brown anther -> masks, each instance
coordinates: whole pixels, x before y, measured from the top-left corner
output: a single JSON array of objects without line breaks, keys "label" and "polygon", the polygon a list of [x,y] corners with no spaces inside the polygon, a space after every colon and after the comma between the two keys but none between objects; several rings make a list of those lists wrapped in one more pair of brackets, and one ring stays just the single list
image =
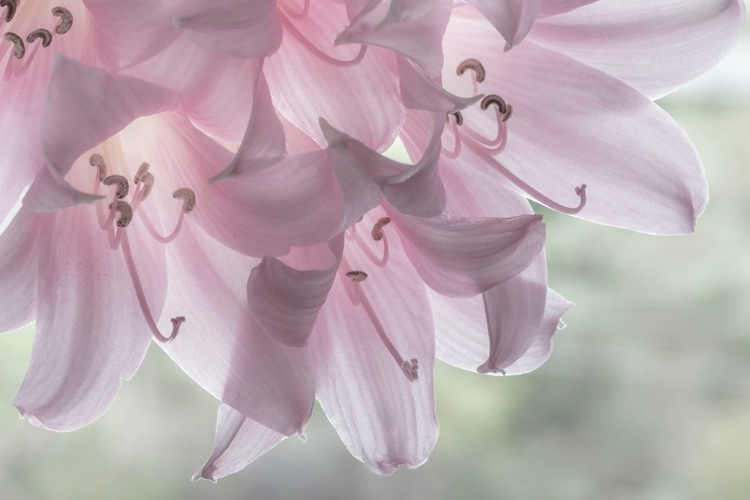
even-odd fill
[{"label": "brown anther", "polygon": [[383,217],[378,220],[374,225],[371,234],[373,240],[378,241],[382,240],[384,236],[383,228],[387,225],[391,223],[391,219],[388,217]]},{"label": "brown anther", "polygon": [[189,188],[179,188],[173,192],[173,198],[183,200],[183,207],[182,209],[184,213],[189,213],[195,208],[196,202],[196,196],[193,190]]},{"label": "brown anther", "polygon": [[363,271],[357,270],[353,270],[355,271],[350,271],[344,274],[348,278],[349,278],[356,283],[362,282],[366,280],[368,278],[368,274]]},{"label": "brown anther", "polygon": [[14,44],[15,46],[14,53],[15,59],[21,59],[24,57],[26,49],[23,41],[20,36],[12,32],[4,33],[4,39]]},{"label": "brown anther", "polygon": [[466,71],[466,70],[471,69],[475,74],[476,81],[480,83],[484,81],[486,77],[486,72],[484,67],[481,62],[474,58],[470,58],[465,60],[458,65],[456,72],[459,76],[463,75]]},{"label": "brown anther", "polygon": [[124,176],[120,175],[111,175],[102,180],[103,184],[109,186],[116,185],[117,189],[116,192],[116,196],[120,199],[125,198],[129,192],[129,184],[127,180]]},{"label": "brown anther", "polygon": [[147,172],[140,180],[143,184],[140,196],[141,201],[145,200],[151,192],[154,186],[155,178],[152,174]]},{"label": "brown anther", "polygon": [[512,106],[507,104],[504,99],[499,96],[494,94],[490,94],[483,98],[480,104],[481,109],[484,110],[488,109],[492,104],[496,105],[499,112],[502,118],[502,121],[505,122],[512,116],[513,110]]},{"label": "brown anther", "polygon": [[457,125],[459,126],[463,125],[463,121],[464,122],[462,113],[459,111],[455,111],[457,112],[450,113],[447,115],[446,120],[449,121],[450,116],[453,116],[455,120]]},{"label": "brown anther", "polygon": [[67,9],[63,7],[57,6],[52,9],[52,13],[55,17],[59,17],[61,20],[57,27],[55,28],[55,32],[60,35],[67,33],[71,28],[73,24],[73,16],[71,12]]},{"label": "brown anther", "polygon": [[15,16],[17,10],[18,4],[18,0],[0,0],[0,7],[7,7],[5,18],[5,22],[11,22]]},{"label": "brown anther", "polygon": [[99,178],[100,182],[103,182],[107,176],[107,166],[105,160],[101,154],[96,153],[91,155],[89,162],[91,166],[97,168],[99,173]]},{"label": "brown anther", "polygon": [[146,174],[148,174],[150,166],[147,162],[143,162],[139,167],[133,179],[133,180],[136,185],[139,184]]},{"label": "brown anther", "polygon": [[38,39],[42,39],[42,46],[47,47],[51,44],[52,40],[52,36],[51,32],[45,29],[36,29],[29,34],[26,39],[27,43],[31,44]]},{"label": "brown anther", "polygon": [[[119,228],[125,228],[129,225],[133,218],[133,210],[130,204],[119,199],[116,203],[116,211],[120,213],[120,217],[117,219],[116,223]],[[112,203],[109,206],[110,210],[112,207]]]}]

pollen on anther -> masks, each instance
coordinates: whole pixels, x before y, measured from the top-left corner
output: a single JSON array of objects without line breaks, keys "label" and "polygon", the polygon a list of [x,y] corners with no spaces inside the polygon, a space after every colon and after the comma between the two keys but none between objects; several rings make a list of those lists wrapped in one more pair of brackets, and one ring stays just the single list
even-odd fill
[{"label": "pollen on anther", "polygon": [[14,51],[14,55],[16,59],[22,59],[24,56],[26,51],[24,43],[22,38],[16,34],[12,32],[4,33],[4,39],[14,44],[15,48]]},{"label": "pollen on anther", "polygon": [[195,208],[196,202],[196,196],[193,190],[189,188],[184,187],[178,189],[173,192],[173,198],[183,200],[183,207],[182,209],[184,213],[189,213]]},{"label": "pollen on anther", "polygon": [[[119,228],[125,228],[129,225],[133,218],[133,210],[131,206],[126,202],[119,199],[116,203],[116,211],[120,213],[120,217],[117,219],[116,223]],[[110,210],[113,206],[110,204]]]},{"label": "pollen on anther", "polygon": [[71,12],[67,9],[61,6],[57,6],[52,9],[52,13],[55,17],[59,17],[61,20],[57,27],[55,28],[55,32],[60,35],[67,33],[71,28],[73,24],[73,16]]},{"label": "pollen on anther", "polygon": [[0,0],[0,7],[7,7],[5,18],[5,22],[10,23],[15,16],[17,10],[18,4],[18,0]]},{"label": "pollen on anther", "polygon": [[500,114],[504,123],[506,121],[512,116],[513,110],[512,106],[507,104],[505,100],[501,97],[495,94],[490,94],[483,98],[480,104],[481,110],[486,110],[493,104],[497,106],[498,111]]},{"label": "pollen on anther", "polygon": [[373,240],[378,241],[382,240],[384,236],[383,229],[385,226],[391,223],[391,219],[388,217],[383,217],[378,220],[373,227],[371,234]]},{"label": "pollen on anther", "polygon": [[97,168],[99,172],[99,180],[102,181],[107,177],[107,166],[105,160],[101,154],[96,153],[91,155],[89,162],[91,166]]},{"label": "pollen on anther", "polygon": [[46,48],[51,44],[52,40],[52,36],[51,32],[45,29],[36,29],[29,34],[26,39],[27,43],[31,44],[38,39],[42,39],[42,46]]},{"label": "pollen on anther", "polygon": [[457,112],[449,113],[447,116],[447,120],[449,120],[450,116],[453,116],[457,125],[459,126],[463,125],[464,122],[462,113],[459,111],[455,111]]},{"label": "pollen on anther", "polygon": [[115,174],[107,177],[102,181],[104,185],[110,186],[115,184],[117,188],[116,192],[116,196],[121,199],[126,197],[129,192],[129,184],[127,180],[124,176]]},{"label": "pollen on anther", "polygon": [[457,75],[461,76],[469,69],[473,70],[475,74],[476,81],[480,83],[484,81],[486,77],[486,71],[484,67],[481,62],[474,58],[470,58],[465,60],[459,64],[456,71]]},{"label": "pollen on anther", "polygon": [[133,180],[136,185],[140,183],[149,172],[150,164],[144,161],[139,167],[133,179]]},{"label": "pollen on anther", "polygon": [[346,277],[357,283],[365,281],[368,277],[368,274],[363,271],[357,270],[353,270],[355,271],[350,271],[345,274]]},{"label": "pollen on anther", "polygon": [[141,179],[140,181],[143,185],[140,197],[142,201],[146,199],[151,192],[153,188],[155,182],[155,178],[152,174],[147,172]]}]

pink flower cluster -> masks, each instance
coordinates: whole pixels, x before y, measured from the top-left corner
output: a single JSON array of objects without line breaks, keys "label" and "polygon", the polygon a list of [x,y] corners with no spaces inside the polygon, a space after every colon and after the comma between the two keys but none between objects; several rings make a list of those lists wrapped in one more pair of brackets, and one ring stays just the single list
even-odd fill
[{"label": "pink flower cluster", "polygon": [[[122,380],[132,377],[154,339],[193,380],[221,401],[214,454],[197,475],[211,480],[238,471],[290,435],[302,433],[317,399],[350,452],[377,473],[390,474],[400,465],[415,467],[425,462],[439,435],[432,386],[435,359],[479,373],[511,375],[533,371],[549,358],[553,336],[571,304],[548,287],[544,254],[545,226],[526,199],[590,221],[656,234],[690,234],[709,197],[701,163],[688,137],[653,101],[682,86],[714,66],[737,41],[746,14],[739,0],[0,0],[0,102],[0,216],[8,226],[0,236],[0,332],[37,322],[32,359],[14,406],[33,424],[61,432],[80,428],[99,418],[113,402]],[[404,164],[382,155],[399,138],[413,162]]]}]

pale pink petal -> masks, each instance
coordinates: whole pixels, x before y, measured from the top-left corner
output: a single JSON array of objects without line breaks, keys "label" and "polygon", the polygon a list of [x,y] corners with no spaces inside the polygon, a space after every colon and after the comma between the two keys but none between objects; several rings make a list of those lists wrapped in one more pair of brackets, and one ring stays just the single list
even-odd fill
[{"label": "pale pink petal", "polygon": [[181,32],[171,21],[181,7],[182,0],[130,0],[126,1],[116,0],[82,0],[86,7],[91,12],[94,43],[101,63],[110,70],[117,70],[131,66],[150,58],[165,48],[180,36]]},{"label": "pale pink petal", "polygon": [[255,81],[252,111],[250,115],[242,141],[236,155],[230,164],[212,180],[217,180],[226,177],[251,174],[252,172],[259,171],[276,164],[287,155],[285,133],[280,120],[277,116],[271,100],[270,92],[266,80],[261,71],[259,71]]},{"label": "pale pink petal", "polygon": [[[37,321],[31,361],[26,376],[14,403],[22,415],[36,425],[58,431],[70,431],[84,426],[98,419],[111,405],[123,380],[130,379],[140,365],[151,340],[151,335],[139,305],[123,256],[120,252],[110,250],[106,234],[100,230],[94,207],[80,205],[49,215],[37,244],[43,258],[39,259]],[[147,302],[157,318],[161,311],[166,291],[166,274],[163,250],[156,245],[140,244],[146,240],[137,228],[127,228]]]},{"label": "pale pink petal", "polygon": [[[696,150],[679,126],[663,111],[640,93],[616,79],[565,56],[538,46],[528,40],[514,50],[503,54],[490,48],[500,41],[492,26],[465,13],[455,16],[446,35],[446,47],[451,47],[451,52],[446,54],[447,69],[444,75],[447,87],[453,91],[471,89],[471,82],[456,76],[452,69],[469,57],[480,59],[487,70],[487,80],[481,85],[490,92],[497,93],[513,106],[513,115],[508,122],[508,143],[503,153],[496,158],[507,169],[549,199],[574,209],[579,203],[576,187],[587,184],[587,204],[577,216],[588,220],[650,233],[677,234],[693,232],[696,218],[704,211],[708,194],[704,173]],[[497,130],[495,113],[483,112],[476,107],[463,112],[464,126],[478,131]],[[490,165],[493,160],[486,155],[474,157],[463,153],[458,162],[466,168],[479,164]]]},{"label": "pale pink petal", "polygon": [[489,358],[476,370],[482,373],[501,373],[524,355],[534,342],[539,333],[540,326],[544,315],[547,292],[546,259],[541,254],[526,270],[483,293],[483,300],[489,337]]},{"label": "pale pink petal", "polygon": [[442,68],[443,58],[441,47],[443,35],[451,13],[452,0],[388,0],[360,16],[336,38],[336,44],[357,43],[377,46],[393,50],[409,58],[422,68],[431,77],[439,76]]},{"label": "pale pink petal", "polygon": [[[308,349],[288,347],[262,333],[255,324],[248,308],[246,290],[247,276],[258,261],[238,254],[221,245],[187,220],[178,238],[168,246],[169,252],[168,267],[170,286],[165,309],[187,318],[174,342],[161,346],[185,372],[207,391],[246,416],[284,435],[301,432],[311,413],[315,395],[315,378]],[[167,329],[170,320],[165,318],[161,322]]]},{"label": "pale pink petal", "polygon": [[0,295],[4,304],[0,310],[0,332],[8,332],[29,324],[35,319],[37,298],[38,237],[43,226],[43,220],[44,216],[36,214],[22,208],[9,225],[0,235]]},{"label": "pale pink petal", "polygon": [[[371,469],[380,474],[391,474],[401,464],[413,469],[425,462],[437,439],[438,425],[435,413],[433,387],[434,343],[431,316],[424,288],[419,277],[406,260],[397,238],[390,238],[391,258],[384,268],[373,268],[372,262],[354,245],[348,245],[345,252],[346,264],[353,270],[367,270],[370,276],[358,285],[397,352],[405,359],[418,359],[418,379],[411,383],[388,351],[362,305],[355,305],[348,297],[354,282],[339,275],[329,298],[322,310],[310,341],[313,352],[318,380],[318,398],[329,419],[353,456],[361,460]],[[374,242],[369,242],[371,252],[382,251]],[[367,224],[372,224],[372,217],[366,217]]]},{"label": "pale pink petal", "polygon": [[545,227],[539,215],[524,215],[509,218],[467,217],[444,215],[430,219],[425,219],[406,216],[389,211],[390,216],[403,240],[405,251],[424,282],[437,292],[451,296],[469,296],[484,292],[526,269],[543,248],[545,237]]},{"label": "pale pink petal", "polygon": [[327,152],[330,164],[344,193],[346,211],[340,230],[346,229],[365,213],[378,205],[384,196],[400,212],[416,216],[433,216],[439,214],[443,209],[445,198],[437,167],[441,149],[441,133],[444,126],[444,117],[435,113],[430,113],[425,115],[432,131],[428,145],[422,153],[422,157],[413,165],[404,164],[388,158],[371,149],[359,141],[333,128],[325,121],[321,119],[321,127],[329,145]]},{"label": "pale pink petal", "polygon": [[539,10],[538,19],[561,14],[572,11],[588,4],[602,0],[541,0]]},{"label": "pale pink petal", "polygon": [[151,82],[174,91],[179,95],[184,111],[198,126],[212,134],[233,142],[239,142],[242,138],[253,104],[252,82],[256,80],[261,70],[261,61],[256,59],[241,59],[213,52],[197,45],[185,37],[181,37],[168,47],[150,59],[122,73]]},{"label": "pale pink petal", "polygon": [[599,0],[581,9],[539,22],[531,35],[535,42],[565,54],[622,80],[653,99],[657,99],[693,81],[721,61],[738,40],[742,32],[745,20],[745,4],[743,0],[633,0],[625,2],[618,0]]},{"label": "pale pink petal", "polygon": [[197,193],[197,204],[190,217],[213,237],[237,251],[254,256],[287,254],[291,246],[305,246],[328,240],[338,233],[343,211],[343,196],[323,151],[290,156],[272,167],[244,176],[227,178],[210,184],[209,179],[223,170],[232,160],[233,154],[193,127],[185,117],[172,113],[160,115],[158,126],[154,126],[147,135],[139,136],[141,148],[149,151],[149,162],[169,177],[165,181],[173,189],[184,186],[189,187]]},{"label": "pale pink petal", "polygon": [[[539,12],[541,0],[465,0],[467,4],[471,5],[481,12],[484,17],[497,29],[504,39],[506,51],[519,44],[526,36],[533,26]],[[488,42],[487,48],[496,46]]]},{"label": "pale pink petal", "polygon": [[447,92],[443,87],[427,76],[411,62],[403,57],[397,57],[399,70],[401,95],[403,103],[406,108],[444,113],[453,113],[471,105],[481,99],[481,95],[468,98],[463,98]]},{"label": "pale pink petal", "polygon": [[180,103],[176,96],[165,89],[133,78],[111,74],[73,61],[59,55],[56,59],[45,106],[41,132],[41,142],[48,167],[40,172],[24,199],[24,205],[35,211],[52,211],[79,203],[87,203],[100,198],[75,190],[64,178],[77,158],[119,131],[137,118],[177,107]]},{"label": "pale pink petal", "polygon": [[339,267],[344,243],[342,235],[328,243],[299,249],[284,262],[272,257],[265,257],[261,263],[253,269],[248,280],[247,289],[248,301],[251,312],[260,329],[268,335],[286,345],[300,347],[306,346],[320,309],[326,301]]},{"label": "pale pink petal", "polygon": [[182,29],[192,41],[208,49],[237,57],[252,58],[268,56],[277,50],[282,40],[282,30],[277,14],[276,0],[189,0],[185,8],[181,9],[174,19],[175,25]]},{"label": "pale pink petal", "polygon": [[[435,321],[437,357],[444,362],[465,370],[474,371],[487,360],[490,349],[486,318],[481,297],[463,298],[449,298],[430,291],[429,296]],[[513,363],[504,369],[505,375],[519,375],[533,371],[546,362],[551,353],[553,336],[561,325],[561,318],[573,305],[549,288],[547,295],[544,316],[538,330],[533,336],[534,340],[525,353]]]},{"label": "pale pink petal", "polygon": [[[397,137],[406,114],[399,96],[398,72],[393,52],[371,47],[359,64],[343,67],[334,65],[320,56],[286,29],[284,40],[278,51],[266,61],[264,68],[275,106],[283,116],[322,146],[326,143],[319,127],[319,118],[324,118],[337,128],[355,137],[374,149],[384,151]],[[311,1],[309,13],[305,18],[288,22],[311,44],[329,57],[344,61],[354,60],[360,51],[355,47],[333,47],[334,38],[349,23],[345,7],[332,2]]]},{"label": "pale pink petal", "polygon": [[216,436],[212,455],[202,467],[193,477],[193,480],[206,479],[214,482],[219,479],[239,471],[243,469],[272,449],[287,437],[282,434],[278,433],[252,420],[248,419],[241,413],[223,403],[219,408],[217,417]]}]

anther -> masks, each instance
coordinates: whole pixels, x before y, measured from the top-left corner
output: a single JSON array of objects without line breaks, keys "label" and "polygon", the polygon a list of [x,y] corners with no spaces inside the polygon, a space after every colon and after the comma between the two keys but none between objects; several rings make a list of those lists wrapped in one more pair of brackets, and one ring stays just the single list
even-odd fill
[{"label": "anther", "polygon": [[493,104],[497,106],[498,112],[500,113],[502,121],[505,122],[512,116],[513,110],[512,106],[507,104],[504,99],[499,96],[494,94],[490,94],[483,98],[480,104],[481,109],[485,110]]},{"label": "anther", "polygon": [[345,274],[346,277],[351,279],[353,282],[358,283],[365,281],[368,277],[368,274],[363,271],[357,270],[353,270],[355,271],[350,271],[346,273]]},{"label": "anther", "polygon": [[15,16],[17,10],[18,4],[18,0],[0,0],[0,7],[6,7],[7,9],[5,17],[5,22],[11,22]]},{"label": "anther", "polygon": [[96,153],[91,155],[89,162],[91,166],[97,168],[99,172],[99,180],[103,182],[107,176],[107,166],[105,160],[101,154]]},{"label": "anther", "polygon": [[16,59],[22,59],[24,56],[26,51],[24,43],[22,39],[16,34],[12,32],[4,33],[4,39],[14,44],[15,46],[14,55]]},{"label": "anther", "polygon": [[145,200],[152,190],[155,182],[155,178],[152,174],[147,172],[141,179],[142,185],[140,196],[141,201]]},{"label": "anther", "polygon": [[[125,228],[129,225],[133,218],[133,210],[130,204],[121,200],[116,201],[116,206],[115,210],[120,213],[120,217],[117,219],[116,223],[119,228]],[[110,204],[109,208],[111,209],[112,205]]]},{"label": "anther", "polygon": [[59,17],[61,20],[57,27],[55,29],[55,33],[62,35],[68,32],[71,28],[73,24],[73,16],[71,12],[67,9],[63,7],[57,6],[52,9],[52,13],[55,17]]},{"label": "anther", "polygon": [[463,125],[464,122],[462,113],[459,111],[455,111],[457,112],[449,113],[446,117],[446,121],[449,121],[451,116],[454,117],[456,124],[459,126]]},{"label": "anther", "polygon": [[388,217],[383,217],[378,220],[373,227],[371,234],[373,240],[378,241],[382,240],[384,236],[383,228],[387,225],[391,223],[391,219]]},{"label": "anther", "polygon": [[143,162],[139,167],[133,179],[133,181],[136,185],[139,184],[144,177],[148,173],[150,166],[147,162]]},{"label": "anther", "polygon": [[173,192],[173,198],[183,200],[183,206],[182,211],[187,214],[191,212],[195,208],[196,202],[196,196],[193,190],[189,188],[179,188]]},{"label": "anther", "polygon": [[124,176],[120,175],[111,175],[102,180],[103,184],[108,186],[115,185],[117,186],[116,196],[121,199],[126,197],[129,192],[129,184],[127,180]]},{"label": "anther", "polygon": [[413,358],[409,361],[404,361],[401,366],[403,372],[412,383],[418,380],[418,360],[415,358]]},{"label": "anther", "polygon": [[31,44],[38,39],[42,39],[42,46],[47,47],[51,44],[52,40],[52,36],[51,32],[45,29],[36,29],[29,34],[26,39],[27,43]]},{"label": "anther", "polygon": [[486,77],[486,72],[484,67],[481,62],[476,59],[471,58],[465,60],[459,64],[456,71],[457,75],[462,76],[466,71],[466,70],[470,69],[474,72],[476,81],[480,83],[484,81]]}]

